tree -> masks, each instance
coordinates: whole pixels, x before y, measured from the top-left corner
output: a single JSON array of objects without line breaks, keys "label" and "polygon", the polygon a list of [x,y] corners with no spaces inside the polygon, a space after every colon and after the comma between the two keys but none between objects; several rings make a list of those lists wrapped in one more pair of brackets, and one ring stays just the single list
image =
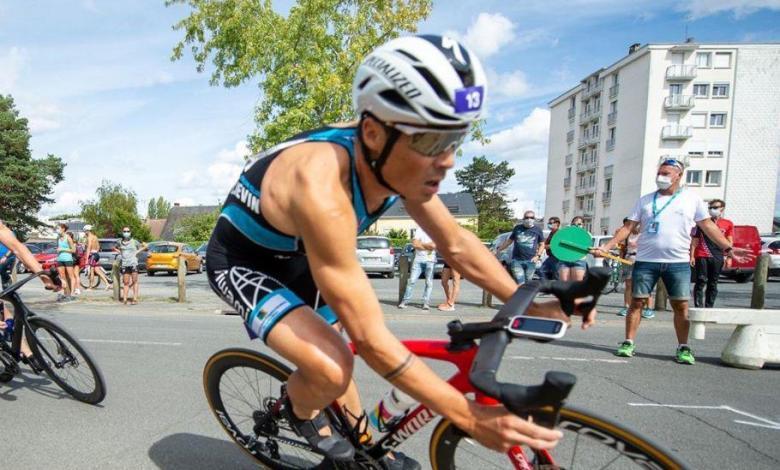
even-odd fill
[{"label": "tree", "polygon": [[147,219],[162,219],[167,218],[171,207],[172,206],[170,202],[165,200],[161,195],[158,199],[151,198],[148,204],[147,211]]},{"label": "tree", "polygon": [[399,248],[403,248],[406,244],[410,242],[409,234],[406,230],[402,229],[393,229],[388,230],[387,237],[391,239],[391,243],[393,247]]},{"label": "tree", "polygon": [[215,226],[220,213],[220,208],[214,211],[183,217],[177,222],[173,229],[174,241],[192,244],[197,244],[208,240]]},{"label": "tree", "polygon": [[171,60],[181,60],[186,46],[190,47],[199,72],[203,72],[210,60],[215,67],[210,82],[230,87],[252,80],[258,80],[262,96],[256,109],[255,119],[258,129],[248,139],[253,150],[267,148],[301,131],[327,123],[352,119],[351,93],[352,79],[359,63],[370,50],[403,32],[415,32],[418,23],[429,16],[433,0],[375,1],[345,0],[298,0],[286,16],[274,11],[270,0],[166,0],[166,5],[187,4],[193,8],[189,16],[174,24],[174,29],[184,31],[184,39],[175,46]]},{"label": "tree", "polygon": [[497,164],[491,163],[484,155],[473,159],[471,163],[462,169],[455,172],[456,179],[459,185],[472,195],[479,214],[477,232],[482,239],[492,238],[505,228],[512,225],[513,212],[508,204],[514,200],[508,199],[506,191],[506,185],[515,173],[506,161]]},{"label": "tree", "polygon": [[15,107],[13,99],[10,95],[6,96],[0,94],[0,195],[0,219],[8,226],[22,235],[32,229],[45,225],[36,215],[44,204],[55,202],[50,196],[55,185],[63,180],[64,163],[57,157],[51,154],[41,159],[33,159],[29,147],[30,136],[27,119],[20,117]]},{"label": "tree", "polygon": [[147,219],[158,219],[157,212],[156,198],[151,198],[149,201],[147,208]]},{"label": "tree", "polygon": [[149,229],[142,221],[137,209],[137,197],[133,191],[125,188],[119,184],[115,184],[104,180],[96,191],[97,199],[81,202],[82,215],[85,221],[93,226],[95,233],[99,236],[115,236],[121,232],[122,228],[126,226],[130,228],[134,238],[143,241],[151,240],[151,234]]}]

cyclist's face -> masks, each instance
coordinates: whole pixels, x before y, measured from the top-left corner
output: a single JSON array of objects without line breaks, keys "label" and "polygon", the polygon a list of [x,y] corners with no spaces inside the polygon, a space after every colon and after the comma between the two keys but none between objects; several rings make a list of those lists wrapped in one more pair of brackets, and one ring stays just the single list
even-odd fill
[{"label": "cyclist's face", "polygon": [[401,134],[384,168],[383,173],[388,182],[409,200],[424,201],[428,200],[439,191],[440,184],[446,176],[447,171],[454,166],[455,158],[455,149],[450,149],[433,156],[423,155],[410,147],[412,137]]}]

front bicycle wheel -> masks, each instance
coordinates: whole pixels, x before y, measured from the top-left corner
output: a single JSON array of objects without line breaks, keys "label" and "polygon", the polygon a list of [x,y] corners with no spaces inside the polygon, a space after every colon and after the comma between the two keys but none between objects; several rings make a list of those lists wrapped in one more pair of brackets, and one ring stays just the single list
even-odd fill
[{"label": "front bicycle wheel", "polygon": [[[563,438],[552,451],[536,451],[526,447],[522,448],[527,465],[517,462],[516,468],[547,469],[559,469],[563,470],[582,469],[594,470],[599,469],[644,469],[675,470],[689,468],[667,450],[643,436],[611,421],[578,408],[569,406],[561,409],[558,427],[563,433]],[[479,468],[483,470],[494,468],[506,469],[514,466],[509,455],[490,450],[482,446],[447,420],[442,420],[433,432],[429,449],[431,462],[433,470],[442,470]]]},{"label": "front bicycle wheel", "polygon": [[[94,269],[83,268],[85,269],[80,270],[79,276],[79,280],[81,287],[86,289],[91,288],[93,289],[98,287],[101,281],[100,277],[95,273],[94,274]],[[89,277],[90,273],[93,273],[93,277],[91,283]]]},{"label": "front bicycle wheel", "polygon": [[100,403],[106,397],[106,385],[101,371],[88,351],[63,327],[51,320],[36,316],[27,320],[30,327],[26,330],[27,340],[33,353],[49,377],[66,392],[78,400],[90,404]]},{"label": "front bicycle wheel", "polygon": [[218,351],[208,361],[204,369],[203,384],[209,406],[217,419],[230,438],[254,459],[272,468],[279,469],[304,469],[316,467],[323,463],[323,456],[310,450],[309,444],[295,433],[278,413],[278,402],[282,395],[283,386],[292,372],[287,366],[272,358],[251,350],[235,348]]}]

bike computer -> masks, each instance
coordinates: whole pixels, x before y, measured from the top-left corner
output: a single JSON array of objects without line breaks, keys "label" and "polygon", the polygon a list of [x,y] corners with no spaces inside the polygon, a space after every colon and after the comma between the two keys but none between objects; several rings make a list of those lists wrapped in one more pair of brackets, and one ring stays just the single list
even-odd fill
[{"label": "bike computer", "polygon": [[506,328],[514,336],[524,336],[532,338],[549,339],[556,339],[563,336],[567,327],[566,323],[561,320],[559,320],[520,315],[510,318]]}]

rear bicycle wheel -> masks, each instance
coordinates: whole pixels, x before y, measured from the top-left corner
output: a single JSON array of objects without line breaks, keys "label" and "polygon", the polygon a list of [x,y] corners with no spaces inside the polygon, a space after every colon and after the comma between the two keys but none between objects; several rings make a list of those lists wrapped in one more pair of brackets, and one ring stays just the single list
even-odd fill
[{"label": "rear bicycle wheel", "polygon": [[[562,470],[581,469],[595,470],[600,469],[643,469],[676,470],[689,468],[667,450],[643,436],[611,421],[578,408],[568,406],[561,409],[558,427],[564,434],[563,438],[555,448],[549,451],[535,451],[527,447],[522,447],[529,469],[558,469]],[[429,449],[433,470],[465,469],[478,468],[485,470],[496,468],[513,468],[509,455],[490,450],[482,446],[450,422],[442,419],[433,432]]]},{"label": "rear bicycle wheel", "polygon": [[323,464],[323,456],[312,451],[308,443],[291,429],[285,420],[275,412],[275,407],[282,395],[282,388],[292,371],[279,361],[254,351],[240,348],[232,348],[217,352],[208,360],[204,369],[203,380],[204,389],[209,406],[228,436],[253,458],[263,464],[276,469],[304,469],[313,468]]},{"label": "rear bicycle wheel", "polygon": [[48,376],[66,392],[78,400],[90,404],[100,403],[106,397],[106,385],[101,371],[88,351],[66,330],[58,324],[48,319],[36,316],[28,320],[30,328],[26,330],[27,339],[31,349]]},{"label": "rear bicycle wheel", "polygon": [[101,281],[99,276],[95,273],[93,276],[92,282],[90,284],[89,273],[94,272],[94,268],[92,269],[85,268],[80,270],[79,275],[79,282],[82,288],[90,288],[94,289],[94,288],[98,287]]}]

